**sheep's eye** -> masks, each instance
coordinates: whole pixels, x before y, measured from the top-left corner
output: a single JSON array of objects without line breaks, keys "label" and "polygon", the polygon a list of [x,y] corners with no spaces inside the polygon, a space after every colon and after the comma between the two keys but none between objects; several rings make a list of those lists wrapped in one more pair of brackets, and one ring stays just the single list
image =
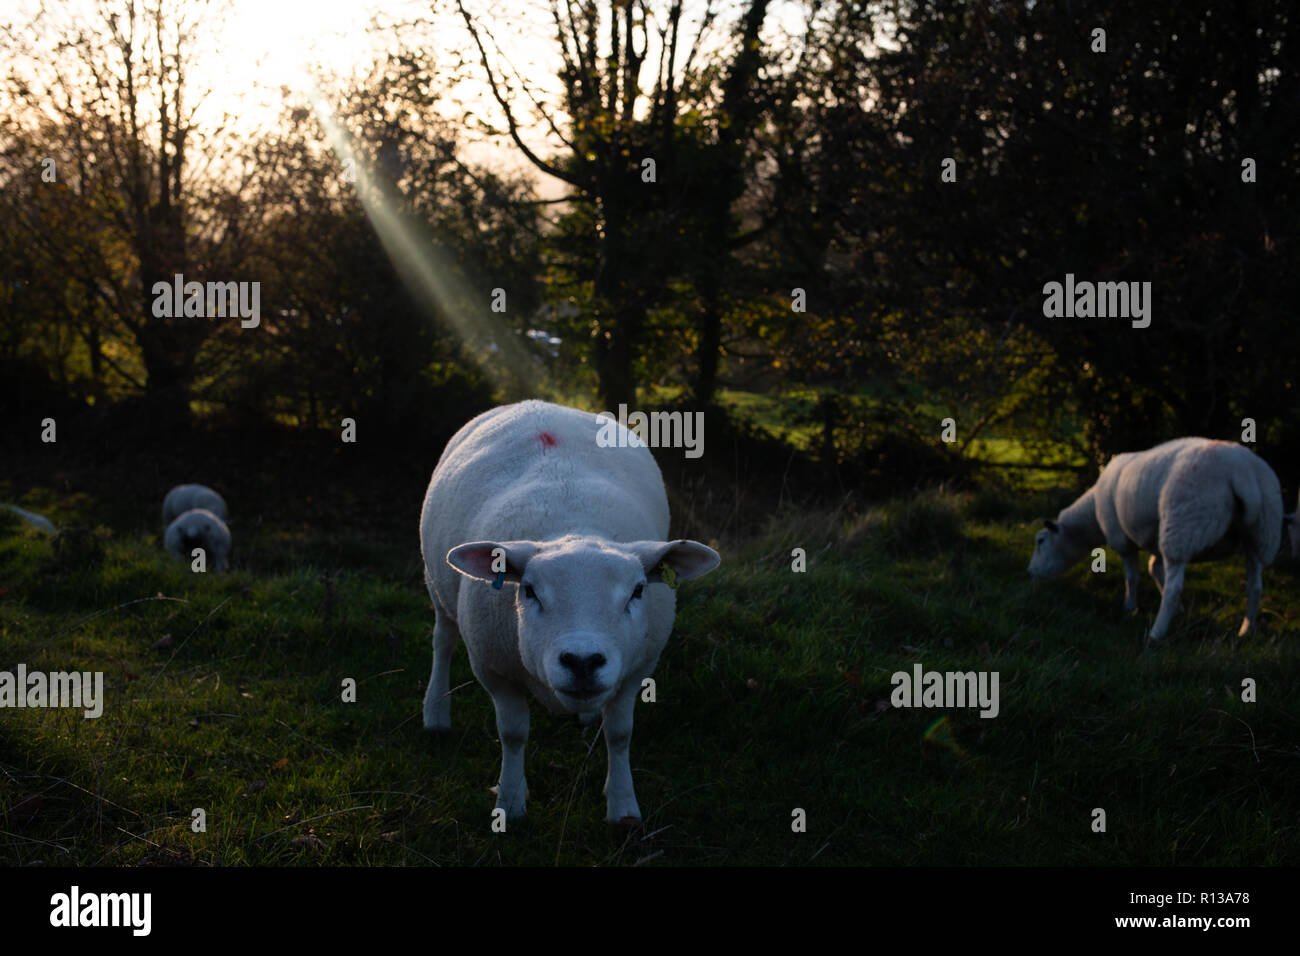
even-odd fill
[{"label": "sheep's eye", "polygon": [[632,602],[642,597],[644,584],[638,584],[635,587],[625,607],[625,612],[630,613]]},{"label": "sheep's eye", "polygon": [[538,599],[534,589],[530,584],[524,584],[524,592],[525,598],[532,600],[538,603],[540,608],[540,602]]}]

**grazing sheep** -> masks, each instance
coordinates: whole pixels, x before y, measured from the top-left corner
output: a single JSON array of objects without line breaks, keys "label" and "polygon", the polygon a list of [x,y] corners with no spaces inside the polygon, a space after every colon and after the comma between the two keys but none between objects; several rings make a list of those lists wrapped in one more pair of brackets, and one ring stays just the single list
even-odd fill
[{"label": "grazing sheep", "polygon": [[1105,544],[1122,556],[1125,570],[1125,610],[1137,609],[1138,549],[1151,551],[1149,570],[1162,594],[1160,609],[1149,636],[1153,642],[1163,638],[1179,605],[1187,562],[1219,559],[1235,552],[1244,552],[1247,572],[1247,610],[1239,635],[1250,633],[1256,623],[1262,591],[1262,570],[1274,560],[1281,542],[1282,498],[1279,480],[1262,458],[1235,443],[1190,437],[1169,441],[1145,451],[1116,455],[1102,471],[1095,485],[1038,532],[1028,572],[1037,577],[1054,578],[1094,548]]},{"label": "grazing sheep", "polygon": [[196,509],[203,509],[210,512],[223,521],[227,519],[227,507],[222,497],[210,488],[199,484],[184,484],[173,487],[166,495],[163,504],[162,518],[164,528],[168,527],[184,512]]},{"label": "grazing sheep", "polygon": [[510,819],[524,815],[526,791],[523,757],[529,726],[528,691],[553,711],[574,713],[590,721],[603,709],[608,766],[605,788],[608,821],[641,820],[628,760],[634,705],[671,632],[675,614],[675,592],[663,579],[685,581],[716,568],[720,557],[703,543],[668,539],[669,507],[659,468],[645,445],[598,447],[597,436],[606,418],[536,400],[495,408],[473,419],[450,440],[430,480],[421,515],[421,542],[427,584],[436,614],[431,678],[423,703],[424,728],[435,731],[450,727],[449,665],[458,636],[464,639],[474,674],[492,697],[503,752],[496,804]]},{"label": "grazing sheep", "polygon": [[44,532],[52,534],[56,533],[56,528],[48,519],[40,515],[30,512],[11,504],[0,504],[0,509],[6,510],[15,514],[26,523]]},{"label": "grazing sheep", "polygon": [[168,525],[165,535],[165,546],[173,556],[183,560],[190,560],[194,548],[204,548],[206,565],[217,571],[227,571],[232,545],[231,537],[228,527],[216,514],[205,509],[192,509],[184,512]]}]

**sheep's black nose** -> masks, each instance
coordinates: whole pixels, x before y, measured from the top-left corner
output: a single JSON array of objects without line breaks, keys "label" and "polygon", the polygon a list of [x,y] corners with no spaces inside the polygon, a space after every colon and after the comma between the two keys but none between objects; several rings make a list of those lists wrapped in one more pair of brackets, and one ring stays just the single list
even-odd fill
[{"label": "sheep's black nose", "polygon": [[560,654],[560,663],[566,668],[573,673],[579,683],[589,682],[597,670],[607,662],[604,654],[596,653],[583,656],[569,652]]}]

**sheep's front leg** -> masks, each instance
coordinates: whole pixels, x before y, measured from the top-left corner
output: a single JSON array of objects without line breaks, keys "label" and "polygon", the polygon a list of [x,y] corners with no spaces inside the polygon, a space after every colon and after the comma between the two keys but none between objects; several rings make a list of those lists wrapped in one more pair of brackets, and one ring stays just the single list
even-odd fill
[{"label": "sheep's front leg", "polygon": [[604,733],[607,746],[608,770],[604,789],[607,799],[607,820],[615,824],[626,818],[641,819],[641,814],[635,797],[630,767],[630,742],[633,726],[633,711],[640,687],[640,681],[629,681],[624,689],[606,704],[604,711]]},{"label": "sheep's front leg", "polygon": [[1247,553],[1246,560],[1247,586],[1247,604],[1246,615],[1239,630],[1238,637],[1244,637],[1253,630],[1257,621],[1262,595],[1262,577],[1263,563],[1255,556]]},{"label": "sheep's front leg", "polygon": [[[1160,592],[1163,596],[1165,583],[1165,567],[1162,559],[1158,553],[1153,553],[1148,563],[1148,569]],[[1176,614],[1181,610],[1181,600],[1172,609],[1171,615]]]},{"label": "sheep's front leg", "polygon": [[1158,615],[1149,635],[1150,642],[1155,642],[1161,639],[1167,634],[1170,621],[1179,608],[1186,564],[1170,560],[1165,562],[1164,590]]},{"label": "sheep's front leg", "polygon": [[424,693],[424,729],[431,732],[438,732],[451,729],[451,652],[456,649],[456,643],[460,638],[460,632],[442,609],[435,606],[434,612],[437,616],[433,626],[433,671],[429,676],[429,686]]},{"label": "sheep's front leg", "polygon": [[1139,566],[1137,553],[1125,553],[1121,555],[1123,561],[1125,574],[1125,597],[1124,610],[1130,612],[1137,610],[1137,593],[1139,577]]},{"label": "sheep's front leg", "polygon": [[506,810],[507,819],[516,819],[524,816],[527,787],[524,772],[524,752],[529,730],[529,714],[527,696],[521,689],[504,681],[489,687],[495,709],[498,732],[502,746],[502,759],[496,806]]},{"label": "sheep's front leg", "polygon": [[1158,553],[1153,553],[1150,557],[1148,565],[1148,569],[1151,576],[1155,582],[1160,593],[1163,595],[1164,589],[1164,565]]}]

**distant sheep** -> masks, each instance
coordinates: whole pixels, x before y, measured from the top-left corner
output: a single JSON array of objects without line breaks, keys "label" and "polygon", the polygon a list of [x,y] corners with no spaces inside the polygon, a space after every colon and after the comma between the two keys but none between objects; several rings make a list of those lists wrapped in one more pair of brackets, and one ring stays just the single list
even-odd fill
[{"label": "distant sheep", "polygon": [[661,474],[648,448],[628,442],[611,448],[597,446],[597,437],[605,418],[537,400],[489,410],[468,423],[449,442],[428,485],[421,518],[421,543],[427,584],[436,614],[432,672],[423,707],[424,726],[432,732],[450,727],[449,666],[456,640],[463,636],[474,674],[492,697],[503,752],[496,804],[510,819],[524,815],[526,792],[523,757],[529,726],[528,691],[552,711],[573,713],[591,721],[603,710],[608,766],[605,788],[608,821],[641,820],[628,760],[634,705],[671,633],[675,614],[675,593],[663,577],[683,581],[706,574],[720,563],[715,551],[693,540],[668,540],[669,508]]},{"label": "distant sheep", "polygon": [[1105,545],[1122,555],[1125,571],[1125,610],[1137,609],[1138,549],[1152,552],[1148,568],[1163,597],[1149,636],[1153,642],[1163,638],[1179,605],[1187,562],[1219,559],[1236,552],[1244,553],[1247,573],[1247,611],[1238,634],[1247,635],[1256,625],[1262,592],[1262,570],[1274,560],[1281,543],[1283,521],[1281,488],[1275,473],[1258,455],[1235,443],[1188,437],[1170,441],[1147,450],[1117,455],[1106,465],[1094,486],[1038,532],[1028,573],[1037,577],[1054,578],[1096,547]]},{"label": "distant sheep", "polygon": [[227,507],[222,497],[210,488],[199,484],[183,484],[173,487],[167,494],[163,502],[162,521],[164,528],[169,527],[175,519],[183,513],[195,509],[205,509],[223,521],[227,520]]},{"label": "distant sheep", "polygon": [[55,534],[57,530],[53,524],[46,517],[30,512],[11,504],[0,504],[0,509],[6,510],[15,514],[26,523],[46,533]]},{"label": "distant sheep", "polygon": [[168,525],[165,535],[165,546],[172,555],[182,560],[191,560],[193,549],[201,548],[205,551],[205,566],[220,572],[227,570],[232,547],[230,531],[220,517],[206,509],[192,509],[184,512]]}]

